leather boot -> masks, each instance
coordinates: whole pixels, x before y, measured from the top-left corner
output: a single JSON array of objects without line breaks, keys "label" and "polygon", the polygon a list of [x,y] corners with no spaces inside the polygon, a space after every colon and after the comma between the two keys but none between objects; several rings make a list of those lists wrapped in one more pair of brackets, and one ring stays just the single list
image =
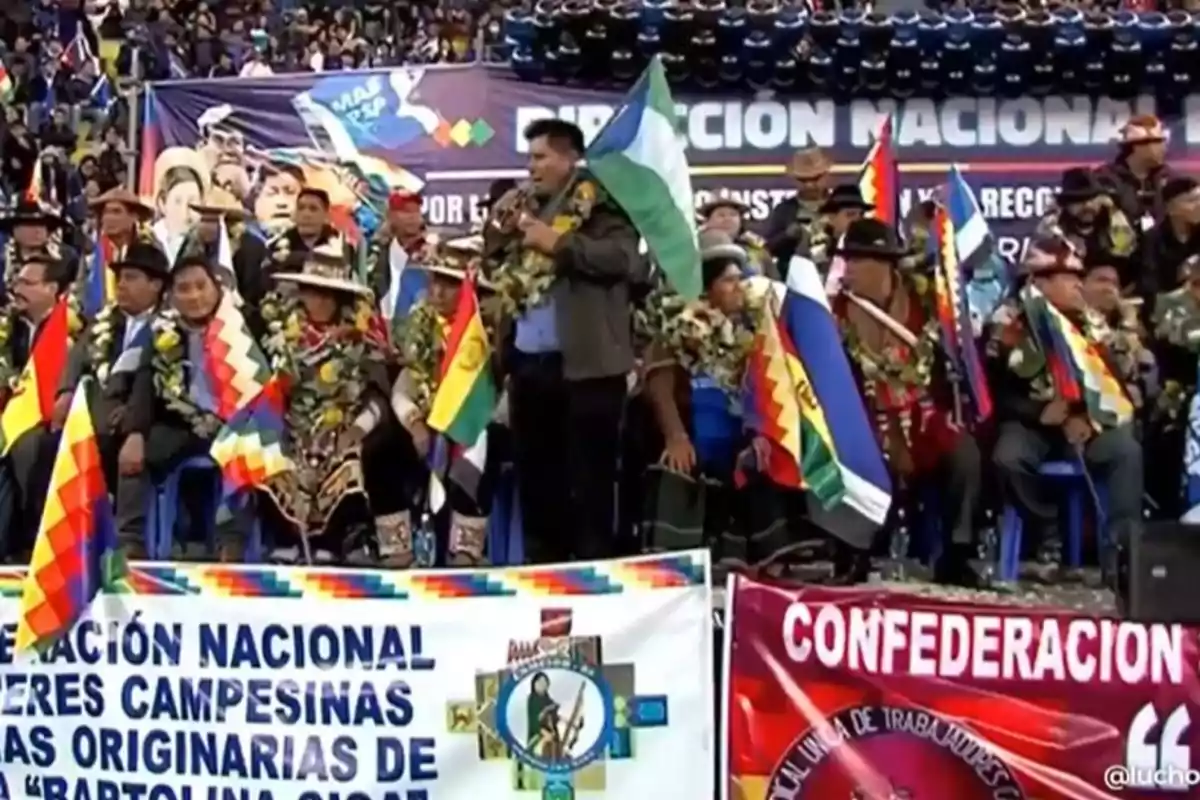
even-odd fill
[{"label": "leather boot", "polygon": [[409,511],[403,511],[374,518],[381,566],[392,569],[406,569],[413,566],[415,559],[413,545],[413,531]]},{"label": "leather boot", "polygon": [[449,534],[449,565],[456,567],[472,567],[483,566],[489,563],[485,553],[487,536],[487,517],[469,517],[455,512],[451,514]]}]

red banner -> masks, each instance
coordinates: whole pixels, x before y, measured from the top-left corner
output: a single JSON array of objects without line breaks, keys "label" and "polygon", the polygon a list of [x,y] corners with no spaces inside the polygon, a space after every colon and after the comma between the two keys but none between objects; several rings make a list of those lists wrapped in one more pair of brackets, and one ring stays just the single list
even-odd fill
[{"label": "red banner", "polygon": [[1139,797],[1200,797],[1200,724],[1199,631],[1175,625],[1149,625],[1025,607],[956,604],[882,590],[780,587],[737,577],[730,595],[724,712],[726,800],[1094,800]]}]

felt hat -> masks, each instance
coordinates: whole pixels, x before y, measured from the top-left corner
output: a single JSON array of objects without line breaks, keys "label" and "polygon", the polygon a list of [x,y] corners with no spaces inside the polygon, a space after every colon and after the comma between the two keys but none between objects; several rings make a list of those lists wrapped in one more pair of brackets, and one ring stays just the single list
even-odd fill
[{"label": "felt hat", "polygon": [[707,220],[712,214],[716,210],[720,208],[730,208],[735,210],[742,215],[749,211],[749,206],[742,202],[731,196],[717,196],[709,200],[697,209],[697,215],[703,220]]},{"label": "felt hat", "polygon": [[1105,188],[1092,170],[1082,167],[1066,169],[1062,174],[1058,194],[1058,198],[1061,203],[1077,203],[1086,202],[1104,194]]},{"label": "felt hat", "polygon": [[860,188],[856,185],[845,184],[835,187],[819,209],[819,213],[824,214],[834,213],[841,210],[850,209],[858,209],[865,212],[872,210],[876,207],[864,199]]},{"label": "felt hat", "polygon": [[851,222],[833,254],[848,258],[870,258],[888,261],[898,261],[907,253],[894,228],[878,219],[865,218]]},{"label": "felt hat", "polygon": [[708,229],[701,231],[698,236],[698,244],[702,262],[721,260],[730,260],[743,267],[748,263],[748,256],[744,248],[739,245],[724,231]]},{"label": "felt hat", "polygon": [[1120,143],[1124,145],[1137,145],[1154,143],[1166,141],[1168,137],[1167,132],[1161,121],[1155,115],[1145,114],[1132,117],[1120,130]]},{"label": "felt hat", "polygon": [[1059,238],[1047,238],[1036,241],[1031,244],[1021,265],[1021,272],[1028,277],[1048,277],[1058,274],[1076,274],[1082,276],[1084,272],[1084,265],[1075,249],[1067,240]]},{"label": "felt hat", "polygon": [[814,147],[800,150],[794,154],[788,168],[788,174],[793,178],[799,180],[815,180],[824,176],[830,172],[832,167],[831,162],[822,149]]},{"label": "felt hat", "polygon": [[1162,198],[1164,203],[1168,203],[1184,195],[1194,192],[1200,185],[1195,179],[1184,176],[1171,178],[1165,182],[1162,191]]},{"label": "felt hat", "polygon": [[167,257],[159,247],[151,243],[139,241],[130,245],[122,256],[108,265],[110,269],[117,271],[124,269],[135,269],[144,273],[151,278],[166,279],[170,273],[170,265]]},{"label": "felt hat", "polygon": [[62,218],[37,203],[23,199],[0,218],[0,231],[9,232],[15,227],[23,225],[43,226],[51,230],[59,229],[63,223]]},{"label": "felt hat", "polygon": [[483,241],[481,236],[467,236],[447,239],[439,245],[436,257],[432,262],[421,266],[424,271],[462,281],[466,280],[469,271],[475,271],[475,285],[481,290],[494,291],[494,285],[482,277],[480,270]]},{"label": "felt hat", "polygon": [[191,204],[190,208],[203,216],[220,216],[230,220],[243,220],[249,215],[245,209],[230,192],[220,187],[213,186],[201,201]]},{"label": "felt hat", "polygon": [[89,202],[88,206],[91,211],[98,214],[110,203],[119,203],[124,205],[136,215],[145,219],[153,218],[154,213],[153,208],[132,192],[123,186],[119,186],[105,192]]},{"label": "felt hat", "polygon": [[281,272],[274,275],[274,280],[315,287],[332,291],[367,296],[372,294],[369,288],[354,280],[351,267],[340,240],[335,240],[315,248],[303,256],[303,264],[298,272]]}]

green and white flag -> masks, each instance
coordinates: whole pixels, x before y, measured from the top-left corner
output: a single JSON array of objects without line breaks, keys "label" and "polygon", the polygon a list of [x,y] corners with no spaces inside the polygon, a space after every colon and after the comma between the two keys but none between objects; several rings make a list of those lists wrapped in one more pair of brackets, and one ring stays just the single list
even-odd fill
[{"label": "green and white flag", "polygon": [[656,56],[632,88],[620,108],[590,146],[586,155],[590,171],[628,215],[673,288],[683,297],[693,299],[699,296],[702,288],[692,188],[686,154],[686,143],[677,126],[677,113],[660,58]]}]

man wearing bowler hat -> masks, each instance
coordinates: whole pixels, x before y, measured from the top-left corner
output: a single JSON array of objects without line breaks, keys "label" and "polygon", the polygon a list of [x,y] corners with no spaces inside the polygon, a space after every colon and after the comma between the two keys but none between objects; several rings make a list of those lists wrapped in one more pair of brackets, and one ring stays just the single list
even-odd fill
[{"label": "man wearing bowler hat", "polygon": [[126,418],[126,407],[131,395],[137,370],[149,359],[151,348],[151,319],[158,310],[169,275],[168,258],[156,244],[149,242],[134,242],[119,259],[106,266],[117,275],[115,302],[106,305],[93,320],[87,331],[72,348],[55,407],[55,426],[61,426],[67,416],[72,392],[85,374],[96,378],[99,390],[93,409],[108,485],[115,488],[116,502],[115,513],[119,539],[129,558],[145,557],[144,528],[147,499],[152,488],[146,472],[128,476],[118,475],[118,454],[127,435],[133,432]]},{"label": "man wearing bowler hat", "polygon": [[12,210],[0,217],[0,233],[8,237],[4,252],[4,287],[11,290],[15,278],[27,257],[39,253],[58,250],[58,245],[52,240],[52,234],[62,227],[62,218],[34,202],[22,199]]},{"label": "man wearing bowler hat", "polygon": [[783,201],[773,209],[767,222],[765,236],[768,250],[776,260],[778,272],[782,275],[786,274],[787,266],[794,255],[801,254],[807,244],[806,237],[808,231],[821,214],[820,208],[827,198],[832,184],[831,168],[833,164],[820,148],[813,147],[795,152],[786,172],[796,186],[796,192],[794,196]]},{"label": "man wearing bowler hat", "polygon": [[862,218],[874,209],[874,205],[866,201],[857,185],[846,184],[835,187],[819,208],[820,216],[810,224],[804,238],[804,245],[796,253],[813,261],[817,266],[823,277],[828,274],[833,256],[833,250],[852,222]]},{"label": "man wearing bowler hat", "polygon": [[[1143,485],[1143,453],[1132,426],[1132,402],[1127,414],[1094,414],[1085,401],[1064,397],[1061,387],[1052,377],[1045,349],[1034,333],[1027,303],[1016,297],[999,306],[985,334],[987,371],[1000,431],[992,454],[1006,498],[1040,536],[1036,573],[1042,580],[1055,580],[1061,565],[1062,543],[1057,502],[1060,490],[1039,474],[1046,461],[1061,460],[1083,463],[1095,485],[1108,493],[1108,542],[1127,541],[1140,526]],[[1084,265],[1068,243],[1060,239],[1035,242],[1023,263],[1024,279],[1038,289],[1036,300],[1051,304],[1090,344],[1106,362],[1111,362],[1111,340],[1103,327],[1097,324],[1095,312],[1088,309],[1083,292]],[[1120,408],[1119,399],[1109,406]]]},{"label": "man wearing bowler hat", "polygon": [[[1126,257],[1132,254],[1137,244],[1138,235],[1120,209],[1114,206],[1109,191],[1099,180],[1093,172],[1085,168],[1071,168],[1063,172],[1055,210],[1040,221],[1035,235],[1040,239],[1064,238],[1074,247],[1077,255],[1082,259],[1090,252],[1095,251]],[[1126,281],[1132,276],[1122,276]]]},{"label": "man wearing bowler hat", "polygon": [[939,583],[973,586],[979,582],[970,563],[976,553],[975,523],[981,492],[981,455],[974,438],[964,429],[962,409],[952,377],[954,371],[943,349],[938,346],[940,327],[929,282],[917,281],[897,268],[906,251],[892,228],[878,219],[861,219],[851,222],[833,254],[845,259],[846,269],[841,293],[832,301],[833,312],[840,322],[845,346],[895,485],[902,490],[898,507],[911,504],[925,486],[937,487],[943,541],[934,574]]}]

